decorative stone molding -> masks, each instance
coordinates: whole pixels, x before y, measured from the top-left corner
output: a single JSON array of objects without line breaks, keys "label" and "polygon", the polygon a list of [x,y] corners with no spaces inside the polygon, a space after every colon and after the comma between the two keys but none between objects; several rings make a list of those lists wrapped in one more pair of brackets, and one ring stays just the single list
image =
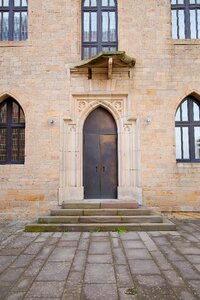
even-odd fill
[{"label": "decorative stone molding", "polygon": [[63,118],[62,125],[63,127],[61,139],[62,143],[61,156],[61,163],[62,165],[60,175],[60,201],[81,200],[84,198],[83,176],[83,159],[82,155],[83,151],[83,129],[84,123],[88,115],[96,108],[101,106],[108,110],[113,116],[116,122],[118,130],[118,180],[119,184],[118,189],[118,198],[122,200],[137,200],[140,205],[142,200],[140,178],[140,158],[139,133],[139,121],[134,117],[130,117],[130,112],[128,111],[129,103],[128,94],[102,93],[90,93],[88,94],[72,94],[71,104],[71,116]]}]

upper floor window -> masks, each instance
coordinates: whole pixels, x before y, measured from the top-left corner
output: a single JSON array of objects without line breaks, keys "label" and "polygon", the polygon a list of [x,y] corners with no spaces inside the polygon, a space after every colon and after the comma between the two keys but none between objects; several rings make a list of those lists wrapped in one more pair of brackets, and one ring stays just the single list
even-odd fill
[{"label": "upper floor window", "polygon": [[28,0],[0,0],[0,41],[15,41],[26,40],[27,38],[27,23],[28,19],[27,16]]},{"label": "upper floor window", "polygon": [[25,118],[24,113],[20,105],[15,101],[11,97],[0,103],[0,164],[24,164],[25,148]]},{"label": "upper floor window", "polygon": [[194,162],[200,162],[200,105],[194,97],[188,96],[180,105],[176,113],[176,157],[177,161]]},{"label": "upper floor window", "polygon": [[83,0],[82,15],[82,58],[88,58],[97,54],[102,51],[116,51],[118,46],[117,35],[117,4],[116,0]]},{"label": "upper floor window", "polygon": [[200,0],[171,0],[172,16],[172,38],[175,39],[199,39],[200,37]]}]

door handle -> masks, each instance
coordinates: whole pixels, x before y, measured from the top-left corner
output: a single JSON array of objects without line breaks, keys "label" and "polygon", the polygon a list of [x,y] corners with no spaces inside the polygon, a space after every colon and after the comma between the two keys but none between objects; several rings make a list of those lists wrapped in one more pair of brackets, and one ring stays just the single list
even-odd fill
[{"label": "door handle", "polygon": [[103,172],[105,172],[105,166],[103,166]]},{"label": "door handle", "polygon": [[98,166],[96,166],[96,172],[98,172]]}]

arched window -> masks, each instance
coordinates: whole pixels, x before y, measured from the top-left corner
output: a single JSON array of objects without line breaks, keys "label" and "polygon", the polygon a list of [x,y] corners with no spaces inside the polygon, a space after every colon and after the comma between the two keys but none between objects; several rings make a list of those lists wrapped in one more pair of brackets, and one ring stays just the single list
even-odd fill
[{"label": "arched window", "polygon": [[26,40],[27,38],[27,32],[28,12],[27,13],[28,6],[28,0],[0,0],[0,41],[13,41]]},{"label": "arched window", "polygon": [[172,24],[172,38],[175,39],[199,39],[200,37],[200,1],[198,0],[171,0],[171,4]]},{"label": "arched window", "polygon": [[88,58],[97,54],[102,51],[116,51],[118,46],[117,35],[117,5],[116,0],[83,0],[82,15],[82,58]]},{"label": "arched window", "polygon": [[177,161],[194,162],[200,162],[200,105],[194,97],[188,96],[180,105],[176,113],[176,155]]},{"label": "arched window", "polygon": [[0,104],[0,164],[24,164],[25,148],[25,118],[24,113],[20,105],[16,101],[11,98],[8,98]]}]

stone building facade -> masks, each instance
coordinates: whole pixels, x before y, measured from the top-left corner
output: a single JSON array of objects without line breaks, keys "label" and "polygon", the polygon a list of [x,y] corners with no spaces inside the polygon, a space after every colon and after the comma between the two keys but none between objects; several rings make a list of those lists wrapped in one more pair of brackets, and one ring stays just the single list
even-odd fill
[{"label": "stone building facade", "polygon": [[75,68],[80,65],[82,49],[82,0],[28,0],[28,39],[19,41],[0,41],[0,103],[11,96],[22,108],[25,115],[25,162],[21,164],[0,164],[0,213],[2,217],[19,218],[32,218],[65,201],[84,200],[83,143],[83,129],[85,120],[96,108],[101,107],[110,113],[116,122],[118,147],[118,175],[117,198],[125,201],[133,199],[142,204],[164,211],[200,211],[200,161],[180,161],[176,159],[175,117],[177,109],[185,98],[192,95],[197,103],[200,99],[200,60],[199,56],[200,42],[199,38],[172,38],[171,0],[117,0],[118,30],[118,50],[137,60],[133,68],[128,66],[119,67],[113,66],[112,74],[108,77],[109,65],[92,69],[93,77],[88,80],[88,68]]}]

